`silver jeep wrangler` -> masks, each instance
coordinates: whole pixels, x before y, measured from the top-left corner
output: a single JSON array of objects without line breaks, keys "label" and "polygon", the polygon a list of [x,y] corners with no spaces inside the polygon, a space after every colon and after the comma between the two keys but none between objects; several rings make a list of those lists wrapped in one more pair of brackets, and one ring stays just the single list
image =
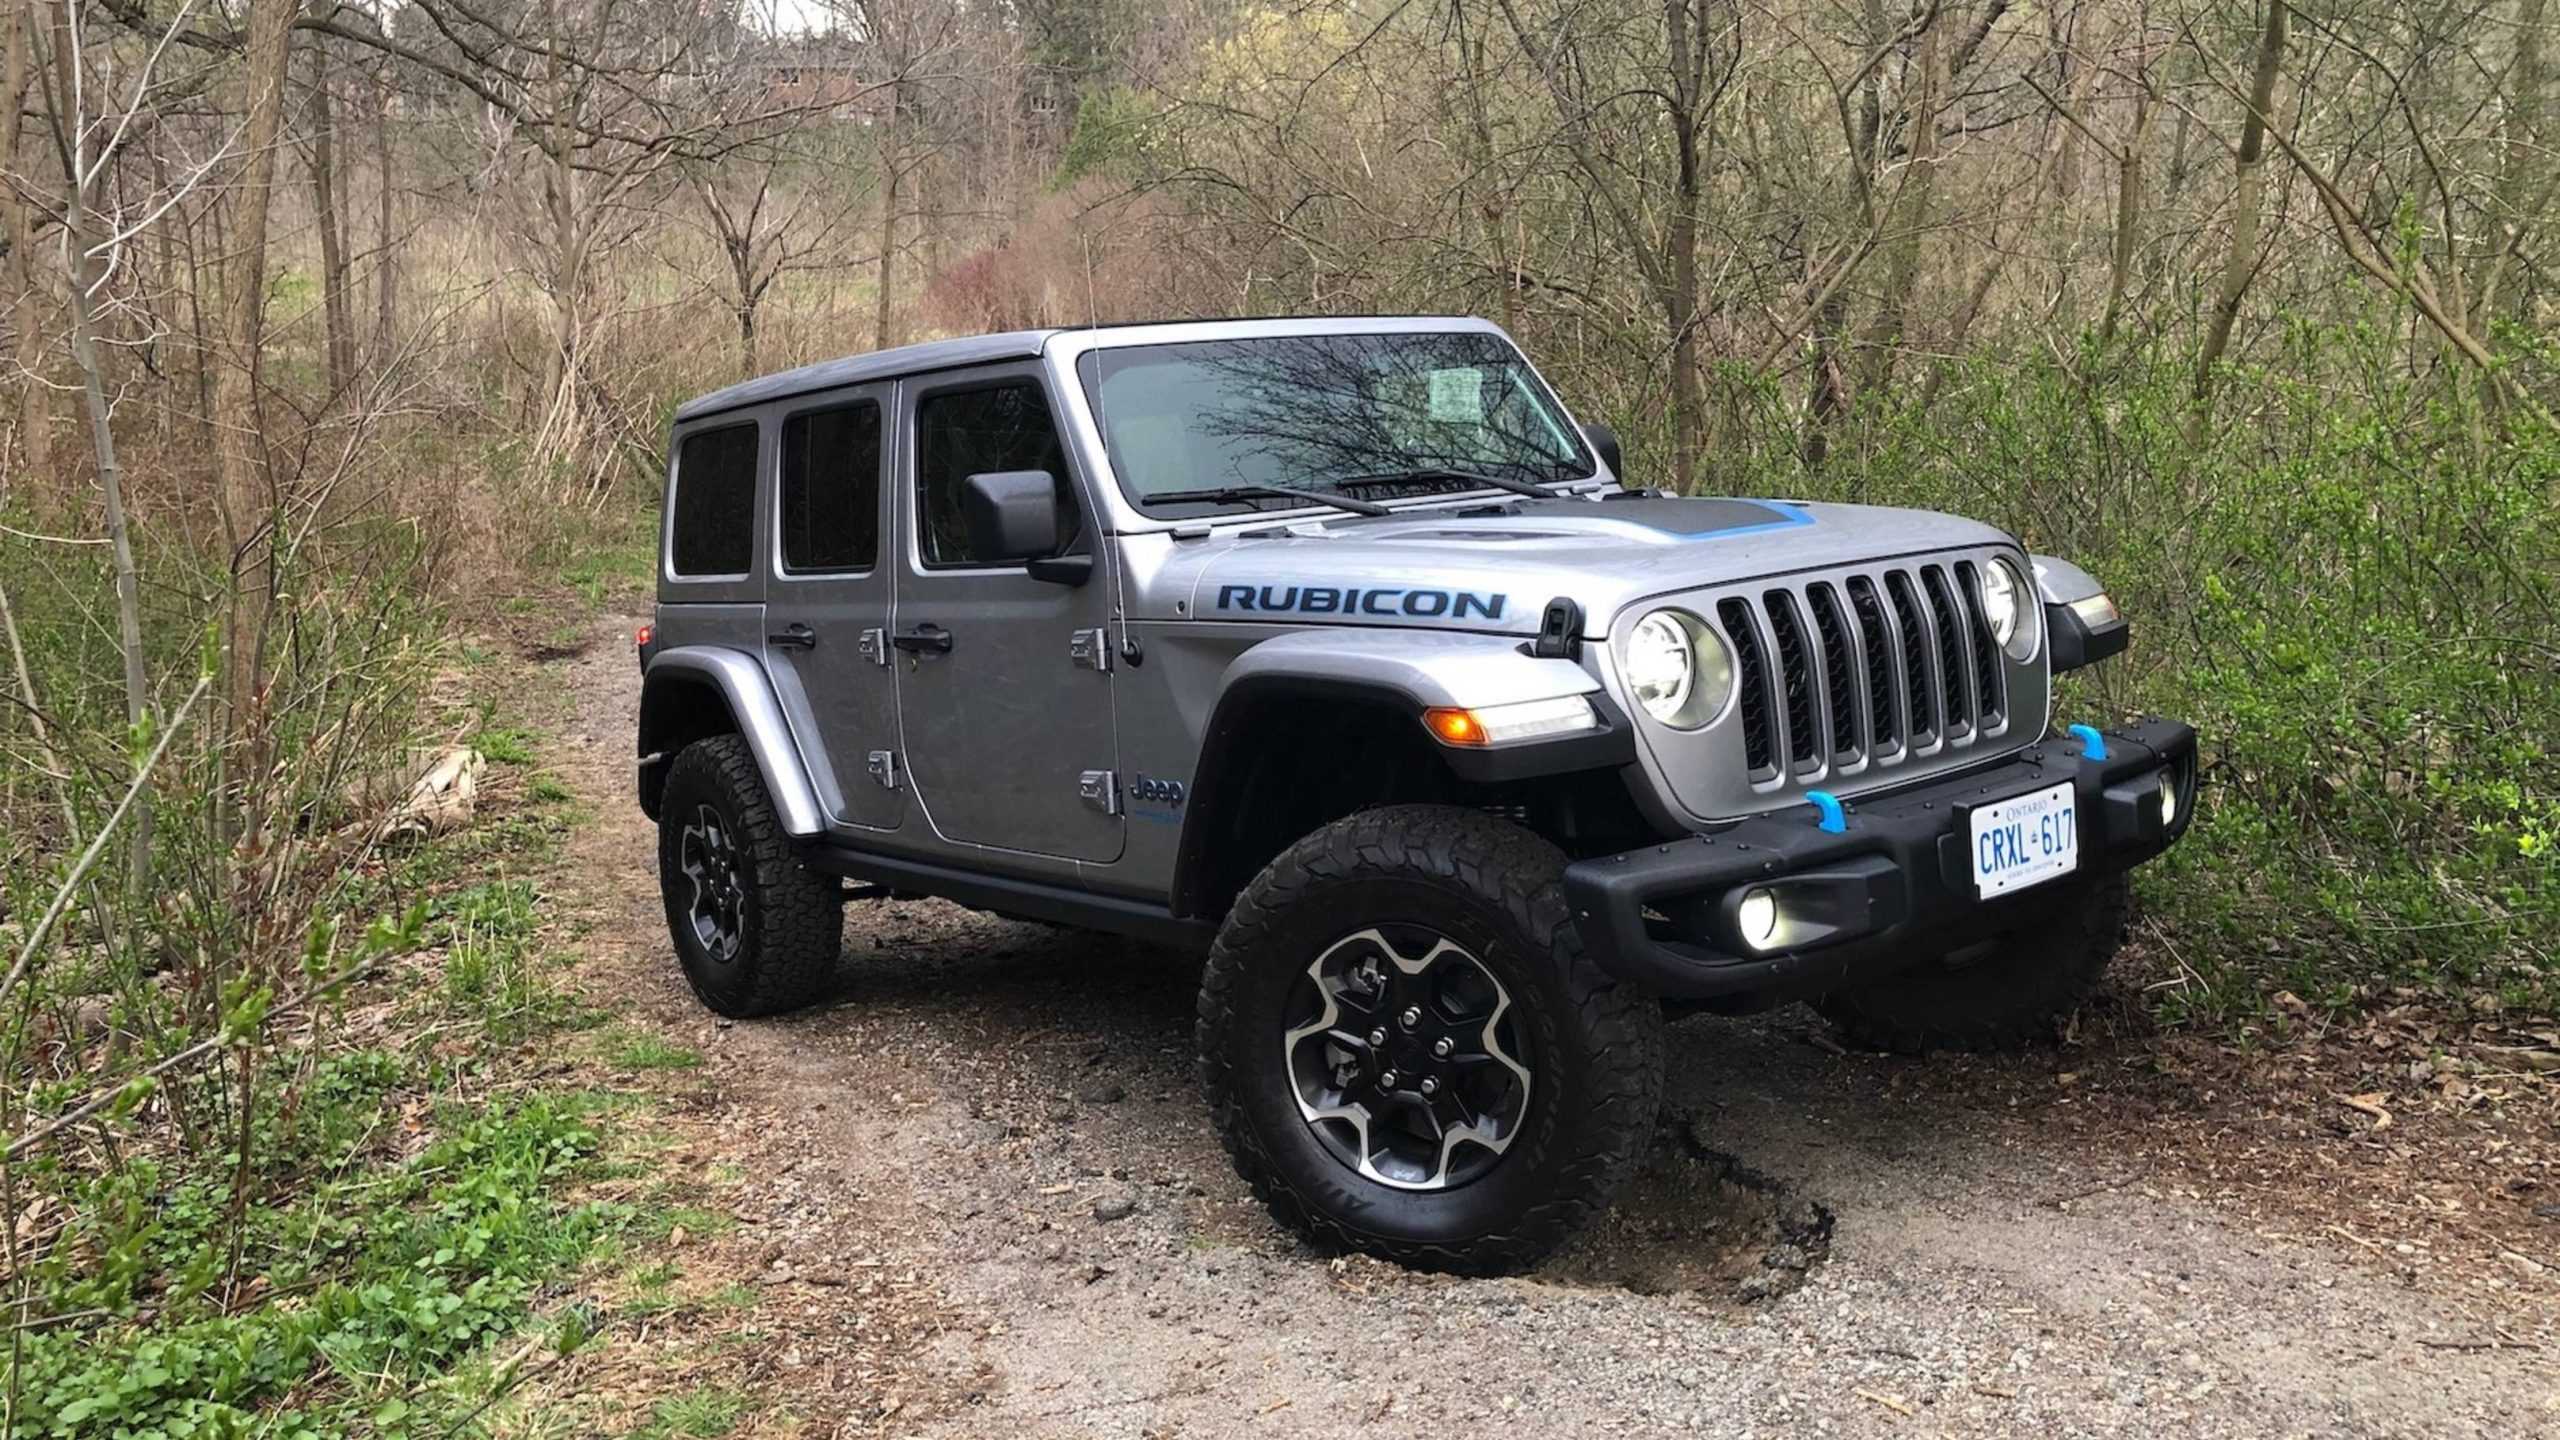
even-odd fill
[{"label": "silver jeep wrangler", "polygon": [[2122,650],[2128,626],[2092,578],[1985,525],[1941,514],[1780,500],[1674,497],[1622,484],[1615,437],[1571,416],[1506,335],[1480,319],[1322,318],[1035,331],[920,344],[762,377],[691,401],[675,415],[655,624],[641,633],[640,802],[658,824],[664,904],[683,971],[705,1004],[727,1016],[772,1014],[827,991],[848,896],[933,895],[986,910],[1206,949],[1196,1042],[1210,1110],[1239,1171],[1282,1221],[1317,1242],[1438,1268],[1488,1272],[1532,1263],[1602,1205],[1650,1138],[1668,1005],[1736,1011],[1807,999],[1858,1040],[1899,1050],[2005,1046],[2048,1034],[2091,987],[2121,938],[2128,869],[2171,845],[2193,812],[2195,735],[2181,723],[2053,726],[2051,676]]}]

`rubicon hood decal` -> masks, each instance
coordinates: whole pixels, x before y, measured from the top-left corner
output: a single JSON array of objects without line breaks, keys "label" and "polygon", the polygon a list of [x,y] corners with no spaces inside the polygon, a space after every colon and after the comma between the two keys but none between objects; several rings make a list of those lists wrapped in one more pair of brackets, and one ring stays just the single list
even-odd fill
[{"label": "rubicon hood decal", "polygon": [[1391,586],[1349,587],[1235,584],[1218,586],[1214,609],[1223,612],[1322,614],[1501,620],[1507,607],[1507,594]]}]

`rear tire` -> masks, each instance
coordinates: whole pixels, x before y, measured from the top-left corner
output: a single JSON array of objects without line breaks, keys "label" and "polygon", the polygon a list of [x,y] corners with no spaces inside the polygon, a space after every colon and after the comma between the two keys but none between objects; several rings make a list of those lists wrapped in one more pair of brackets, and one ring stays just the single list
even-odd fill
[{"label": "rear tire", "polygon": [[704,1005],[721,1015],[747,1019],[799,1008],[821,997],[828,987],[843,940],[841,883],[802,866],[779,822],[751,752],[741,736],[723,735],[692,743],[671,764],[658,816],[661,886],[670,932],[689,985]]},{"label": "rear tire", "polygon": [[2019,907],[2017,918],[1983,951],[1951,967],[1952,956],[1925,960],[1883,979],[1825,996],[1815,1007],[1850,1039],[1871,1048],[1916,1055],[1933,1050],[1988,1052],[2014,1050],[2054,1040],[2060,1026],[2092,992],[2121,943],[2130,908],[2128,879],[2121,875],[2069,887]]},{"label": "rear tire", "polygon": [[1606,1203],[1651,1139],[1662,1079],[1661,1009],[1655,999],[1619,984],[1583,957],[1560,887],[1564,856],[1536,835],[1477,811],[1414,804],[1366,811],[1317,830],[1275,859],[1236,901],[1206,964],[1199,1004],[1199,1060],[1210,1109],[1237,1171],[1281,1223],[1322,1248],[1357,1250],[1416,1267],[1474,1273],[1512,1271],[1536,1262]]}]

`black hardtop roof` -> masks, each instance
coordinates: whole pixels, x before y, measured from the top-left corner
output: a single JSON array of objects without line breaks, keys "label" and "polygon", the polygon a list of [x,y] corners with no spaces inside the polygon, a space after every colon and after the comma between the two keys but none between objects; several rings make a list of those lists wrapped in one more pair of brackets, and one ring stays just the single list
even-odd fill
[{"label": "black hardtop roof", "polygon": [[680,425],[702,417],[778,399],[870,381],[975,364],[1036,357],[1055,329],[1017,331],[923,342],[828,360],[752,379],[698,396],[679,406],[674,421]]},{"label": "black hardtop roof", "polygon": [[1249,324],[1268,321],[1453,319],[1457,317],[1428,315],[1355,314],[1349,315],[1164,318],[994,333],[916,343],[823,361],[751,379],[682,402],[673,418],[678,425],[735,409],[844,386],[978,364],[1038,357],[1049,338],[1068,331],[1135,329],[1194,324]]}]

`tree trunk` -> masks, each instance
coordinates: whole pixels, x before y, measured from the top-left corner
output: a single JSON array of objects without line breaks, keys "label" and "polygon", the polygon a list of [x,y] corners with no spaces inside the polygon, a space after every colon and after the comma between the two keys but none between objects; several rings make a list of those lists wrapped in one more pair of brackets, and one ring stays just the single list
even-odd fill
[{"label": "tree trunk", "polygon": [[[236,190],[237,208],[223,284],[222,352],[214,392],[220,511],[233,568],[223,650],[232,778],[247,799],[265,768],[263,707],[265,627],[274,594],[274,501],[257,419],[258,367],[263,336],[268,221],[285,99],[290,31],[298,0],[248,0],[245,64],[246,115],[239,142],[243,159]],[[245,805],[233,822],[254,829],[254,820]]]},{"label": "tree trunk", "polygon": [[395,262],[396,213],[391,133],[391,68],[386,62],[375,81],[367,87],[373,102],[373,135],[377,188],[377,214],[375,260],[375,309],[373,347],[377,365],[387,364],[396,349],[397,284],[398,266]]},{"label": "tree trunk", "polygon": [[1924,235],[1933,219],[1941,84],[1941,26],[1933,21],[1923,24],[1912,60],[1915,83],[1905,104],[1902,125],[1907,137],[1907,160],[1903,183],[1886,209],[1882,227],[1886,232],[1886,272],[1877,310],[1860,343],[1855,383],[1859,393],[1879,389],[1891,380],[1902,341],[1910,292],[1918,280]]},{"label": "tree trunk", "polygon": [[[43,361],[37,267],[33,263],[34,244],[33,211],[10,186],[0,185],[0,240],[8,246],[9,318],[20,382],[17,427],[18,473],[40,478],[49,467],[49,391],[35,380]],[[41,38],[31,19],[32,5],[8,3],[5,25],[5,66],[0,75],[0,164],[15,163],[27,95],[36,77],[32,56]]]},{"label": "tree trunk", "polygon": [[2289,15],[2286,0],[2270,0],[2260,42],[2238,151],[2233,223],[2229,252],[2194,377],[2188,438],[2191,446],[2199,442],[2210,417],[2215,370],[2224,357],[2242,300],[2256,269],[2264,183],[2265,139],[2286,40]]},{"label": "tree trunk", "polygon": [[1697,226],[1703,180],[1699,151],[1698,96],[1692,88],[1701,73],[1695,48],[1705,40],[1691,32],[1690,0],[1666,0],[1665,12],[1670,80],[1669,108],[1677,163],[1675,199],[1665,238],[1668,285],[1662,298],[1672,340],[1669,397],[1674,491],[1690,495],[1696,488],[1703,403],[1698,346],[1699,295]]},{"label": "tree trunk", "polygon": [[[2500,316],[2499,291],[2515,257],[2523,251],[2532,222],[2534,179],[2543,170],[2550,143],[2546,131],[2548,73],[2545,60],[2543,27],[2547,13],[2546,0],[2520,0],[2516,22],[2514,59],[2504,91],[2503,152],[2492,194],[2499,238],[2485,260],[2474,290],[2472,330],[2485,334]],[[2526,319],[2519,308],[2509,318]]]},{"label": "tree trunk", "polygon": [[345,226],[340,212],[334,129],[336,121],[324,46],[315,42],[306,48],[310,61],[310,118],[312,129],[310,167],[321,256],[326,365],[331,394],[344,395],[354,379],[353,298],[349,282]]},{"label": "tree trunk", "polygon": [[893,154],[884,155],[881,187],[882,201],[879,231],[877,289],[875,299],[875,349],[886,349],[898,342],[894,326],[894,285],[900,179],[900,172]]},{"label": "tree trunk", "polygon": [[2132,133],[2119,157],[2119,179],[2107,299],[2098,336],[2102,347],[2112,342],[2119,326],[2137,249],[2143,206],[2143,165],[2149,122],[2149,85],[2147,71],[2137,71]]},{"label": "tree trunk", "polygon": [[[137,735],[151,716],[149,683],[142,649],[139,584],[119,464],[96,339],[93,286],[103,285],[109,272],[104,256],[91,257],[94,174],[78,174],[76,167],[88,159],[85,149],[75,146],[65,153],[76,169],[66,177],[62,217],[73,352],[81,374],[112,558],[126,718]],[[46,99],[61,136],[76,135],[85,118],[76,107],[78,57],[67,8],[55,24],[53,44],[54,88]],[[152,819],[148,795],[138,795],[128,828],[127,895],[137,901],[145,892],[151,861]]]}]

